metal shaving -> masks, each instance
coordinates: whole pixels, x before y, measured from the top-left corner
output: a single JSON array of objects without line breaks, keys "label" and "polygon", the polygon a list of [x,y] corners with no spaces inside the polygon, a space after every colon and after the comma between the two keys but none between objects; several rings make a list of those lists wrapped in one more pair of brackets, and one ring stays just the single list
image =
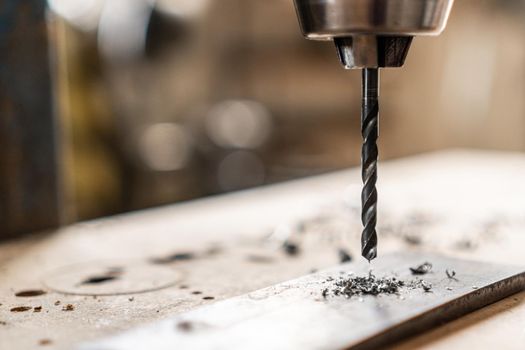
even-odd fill
[{"label": "metal shaving", "polygon": [[300,250],[299,245],[295,243],[288,240],[286,240],[283,244],[282,248],[283,248],[285,253],[290,256],[294,256],[298,254],[299,254]]},{"label": "metal shaving", "polygon": [[432,267],[432,264],[428,262],[424,262],[424,263],[416,267],[410,267],[410,271],[415,275],[422,275],[426,274],[431,271]]},{"label": "metal shaving", "polygon": [[457,280],[458,279],[454,276],[456,276],[456,272],[454,270],[450,270],[450,272],[447,268],[445,271],[448,278],[451,279]]},{"label": "metal shaving", "polygon": [[427,282],[423,280],[421,280],[419,285],[422,287],[425,292],[428,292],[432,290],[432,284],[429,282]]},{"label": "metal shaving", "polygon": [[366,277],[361,277],[357,276],[348,278],[342,277],[335,281],[333,288],[326,288],[323,292],[324,297],[331,295],[337,296],[341,295],[349,298],[353,296],[370,295],[376,296],[382,294],[394,294],[398,293],[400,287],[404,286],[404,282],[396,279],[395,277],[391,278],[379,278],[371,273]]},{"label": "metal shaving", "polygon": [[349,252],[342,248],[341,248],[338,250],[338,254],[340,263],[344,263],[352,261],[353,259]]},{"label": "metal shaving", "polygon": [[341,277],[337,279],[330,278],[325,281],[327,282],[331,282],[333,286],[322,289],[322,295],[325,299],[329,296],[342,296],[349,298],[356,296],[370,295],[374,296],[383,295],[399,294],[403,288],[410,289],[422,289],[426,292],[430,292],[432,289],[432,284],[426,281],[419,279],[409,281],[405,281],[398,279],[395,277],[377,277],[370,272],[369,275],[365,277],[356,276],[348,277]]}]

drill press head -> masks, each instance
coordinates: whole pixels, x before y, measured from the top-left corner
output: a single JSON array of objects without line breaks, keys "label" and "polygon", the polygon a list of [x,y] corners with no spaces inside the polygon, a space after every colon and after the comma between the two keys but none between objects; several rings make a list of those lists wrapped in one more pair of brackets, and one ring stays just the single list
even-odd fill
[{"label": "drill press head", "polygon": [[413,36],[420,35],[439,35],[444,29],[454,0],[294,0],[297,14],[302,32],[306,38],[316,40],[333,40],[336,46],[339,57],[344,67],[348,69],[357,68],[371,68],[398,67],[402,66],[408,52]]}]

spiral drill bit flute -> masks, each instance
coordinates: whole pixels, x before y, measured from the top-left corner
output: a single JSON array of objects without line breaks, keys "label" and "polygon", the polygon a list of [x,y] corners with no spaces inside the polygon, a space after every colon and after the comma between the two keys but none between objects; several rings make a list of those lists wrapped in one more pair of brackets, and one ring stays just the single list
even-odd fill
[{"label": "spiral drill bit flute", "polygon": [[439,35],[445,27],[454,0],[294,0],[296,10],[302,32],[306,38],[316,40],[333,40],[341,62],[346,69],[363,69],[362,134],[363,138],[362,157],[362,176],[364,185],[362,193],[362,222],[364,227],[361,239],[362,256],[371,262],[377,255],[377,235],[376,231],[377,213],[377,193],[376,189],[378,149],[376,143],[378,136],[378,116],[379,106],[378,102],[379,68],[403,66],[414,35]]},{"label": "spiral drill bit flute", "polygon": [[366,69],[362,70],[362,84],[363,88],[362,97],[362,105],[361,128],[363,140],[361,160],[362,164],[362,179],[364,184],[361,196],[362,209],[361,218],[364,227],[361,238],[361,248],[362,256],[369,261],[373,260],[377,255],[377,235],[376,231],[377,211],[377,201],[378,197],[376,188],[377,174],[378,146],[377,148],[379,103],[378,99],[379,77],[379,69]]}]

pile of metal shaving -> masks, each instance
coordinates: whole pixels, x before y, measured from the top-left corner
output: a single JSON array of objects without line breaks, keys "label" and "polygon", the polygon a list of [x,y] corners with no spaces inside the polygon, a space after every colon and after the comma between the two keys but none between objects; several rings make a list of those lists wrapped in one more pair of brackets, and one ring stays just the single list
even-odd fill
[{"label": "pile of metal shaving", "polygon": [[394,294],[398,293],[400,287],[404,286],[404,282],[395,278],[379,278],[370,273],[368,277],[359,277],[359,276],[347,278],[342,277],[335,281],[333,287],[323,290],[323,296],[330,294],[337,296],[341,295],[349,298],[353,296],[372,295],[376,296],[382,294]]},{"label": "pile of metal shaving", "polygon": [[375,296],[386,294],[399,294],[402,288],[413,289],[417,289],[421,288],[424,292],[430,292],[433,286],[427,281],[417,278],[413,280],[407,281],[400,280],[395,277],[377,277],[371,272],[366,276],[362,276],[340,277],[337,279],[330,277],[325,281],[332,284],[331,286],[323,289],[322,296],[325,298],[329,296],[343,296],[349,298],[356,296],[370,295]]}]

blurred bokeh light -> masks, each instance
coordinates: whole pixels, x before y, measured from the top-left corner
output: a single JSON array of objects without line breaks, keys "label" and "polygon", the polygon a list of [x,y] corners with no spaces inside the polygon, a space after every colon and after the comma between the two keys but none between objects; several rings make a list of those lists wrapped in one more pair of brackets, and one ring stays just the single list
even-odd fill
[{"label": "blurred bokeh light", "polygon": [[[71,151],[68,160],[68,184],[78,219],[94,217],[266,184],[358,165],[361,143],[359,122],[360,72],[345,71],[340,67],[332,44],[306,41],[300,34],[292,1],[270,0],[49,0],[58,68],[56,74],[60,112]],[[446,32],[438,38],[416,38],[404,68],[384,71],[382,75],[380,152],[382,160],[451,147],[467,147],[525,151],[525,0],[462,0],[456,2]]]}]

